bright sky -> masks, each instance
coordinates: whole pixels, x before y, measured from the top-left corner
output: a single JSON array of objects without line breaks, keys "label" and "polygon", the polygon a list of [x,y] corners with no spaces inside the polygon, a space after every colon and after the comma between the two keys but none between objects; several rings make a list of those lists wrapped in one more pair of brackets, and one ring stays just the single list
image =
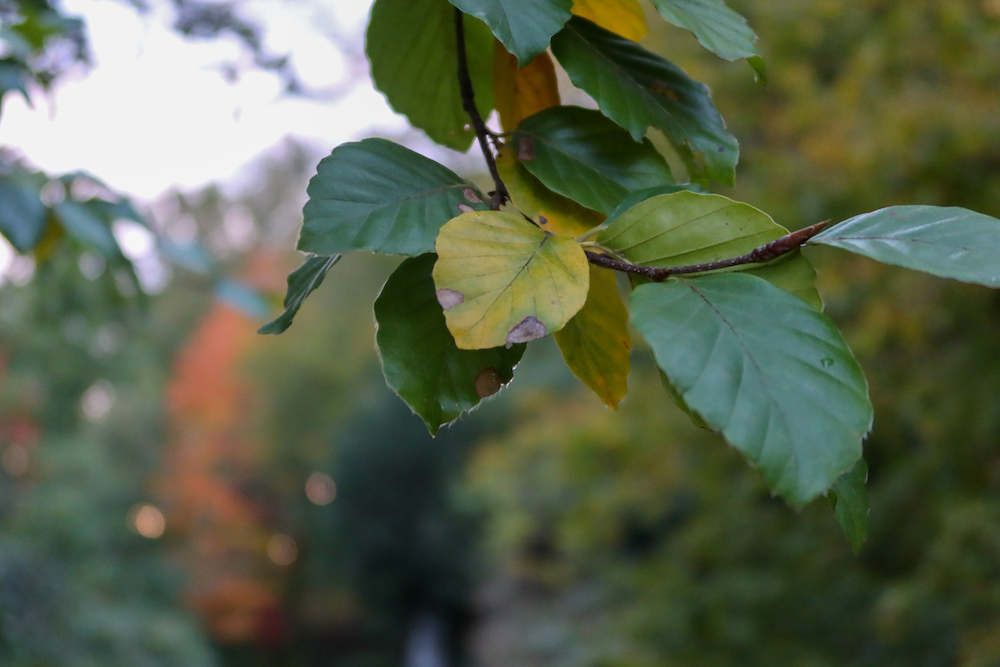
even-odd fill
[{"label": "bright sky", "polygon": [[[396,134],[406,129],[406,121],[392,112],[381,95],[372,89],[362,59],[356,85],[347,96],[334,102],[281,97],[278,77],[248,68],[235,84],[227,82],[222,73],[223,63],[249,63],[249,54],[232,39],[188,42],[169,30],[169,18],[161,14],[142,16],[126,4],[100,0],[64,0],[64,10],[86,18],[94,67],[60,81],[51,99],[35,94],[33,110],[16,94],[6,95],[0,125],[0,144],[18,149],[32,164],[53,174],[86,169],[115,189],[142,199],[151,199],[173,187],[194,188],[215,180],[227,180],[244,164],[288,135],[312,141],[325,148],[375,133]],[[308,0],[252,0],[241,7],[245,17],[261,23],[268,55],[290,55],[296,70],[307,86],[334,89],[348,77],[350,65],[326,35],[336,32],[353,42],[352,48],[359,50],[371,0],[335,0],[323,6]]]}]

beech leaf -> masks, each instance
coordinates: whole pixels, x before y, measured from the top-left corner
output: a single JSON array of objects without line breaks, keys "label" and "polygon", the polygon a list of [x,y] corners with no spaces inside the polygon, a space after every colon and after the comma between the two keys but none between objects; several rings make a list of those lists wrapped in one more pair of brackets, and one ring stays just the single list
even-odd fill
[{"label": "beech leaf", "polygon": [[[669,267],[708,263],[745,254],[788,233],[786,229],[776,223],[765,213],[749,205],[718,195],[683,191],[650,197],[617,216],[596,239],[600,244],[620,254],[633,263],[646,266]],[[818,308],[822,308],[822,301],[814,285],[816,274],[808,260],[797,251],[770,264],[746,265],[730,269],[751,272],[798,296]]]},{"label": "beech leaf", "polygon": [[864,374],[835,325],[818,310],[760,278],[743,273],[726,273],[688,279],[674,278],[659,284],[644,284],[635,289],[630,300],[631,321],[648,342],[659,365],[686,405],[737,449],[758,469],[772,490],[794,505],[803,505],[829,489],[860,458],[862,441],[872,423],[872,407]]},{"label": "beech leaf", "polygon": [[512,379],[514,369],[525,349],[524,344],[481,350],[459,350],[446,325],[444,314],[435,294],[432,270],[437,256],[429,254],[405,260],[389,278],[375,302],[374,309],[378,328],[376,339],[383,371],[388,384],[425,423],[433,436],[441,425],[448,423],[474,407],[484,398],[494,394]]},{"label": "beech leaf", "polygon": [[435,239],[440,226],[466,208],[487,209],[486,198],[478,189],[443,166],[404,147],[384,139],[370,138],[359,142],[342,144],[320,162],[316,174],[310,181],[307,192],[309,199],[303,210],[304,221],[298,245],[300,250],[321,255],[331,255],[359,249],[392,254],[417,255],[433,251]]},{"label": "beech leaf", "polygon": [[860,215],[830,227],[811,239],[808,244],[835,246],[883,262],[965,282],[1000,287],[1000,220],[962,208],[925,206],[895,206]]},{"label": "beech leaf", "polygon": [[590,270],[590,288],[585,305],[554,337],[570,370],[598,395],[605,404],[614,409],[627,392],[627,379],[630,368],[629,355],[631,344],[628,328],[628,313],[618,291],[617,280],[613,271],[591,265]]},{"label": "beech leaf", "polygon": [[530,341],[558,331],[584,306],[589,288],[588,260],[581,247],[573,240],[553,235],[515,214],[489,211],[479,212],[472,211],[456,217],[441,228],[436,245],[438,257],[433,273],[439,303],[443,306],[447,325],[460,349],[482,349]]}]

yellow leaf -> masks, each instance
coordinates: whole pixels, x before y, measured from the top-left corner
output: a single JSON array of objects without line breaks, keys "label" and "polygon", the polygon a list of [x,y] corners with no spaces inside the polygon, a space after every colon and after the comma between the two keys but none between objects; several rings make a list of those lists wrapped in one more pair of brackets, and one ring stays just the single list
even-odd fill
[{"label": "yellow leaf", "polygon": [[588,209],[565,197],[549,190],[520,163],[516,160],[511,149],[508,147],[501,151],[497,158],[498,171],[508,190],[514,205],[520,212],[537,221],[545,230],[561,236],[576,237],[600,224],[606,218],[601,213]]},{"label": "yellow leaf", "polygon": [[627,390],[627,379],[630,368],[630,338],[627,326],[628,314],[619,294],[614,271],[590,266],[590,288],[585,305],[555,336],[567,366],[610,407],[615,409]]},{"label": "yellow leaf", "polygon": [[637,0],[574,0],[572,10],[573,14],[589,20],[606,29],[633,41],[639,41],[647,32],[644,14]]},{"label": "yellow leaf", "polygon": [[519,69],[516,57],[506,51],[502,44],[496,39],[494,55],[494,97],[497,110],[504,130],[511,131],[525,118],[544,109],[560,105],[560,99],[554,65],[548,53],[542,52],[523,68]]},{"label": "yellow leaf", "polygon": [[447,325],[460,349],[486,349],[508,344],[527,342],[559,330],[582,308],[587,298],[590,274],[585,253],[575,241],[546,232],[517,214],[489,211],[471,211],[456,217],[441,227],[436,243],[438,258],[433,271],[437,299],[444,310]]}]

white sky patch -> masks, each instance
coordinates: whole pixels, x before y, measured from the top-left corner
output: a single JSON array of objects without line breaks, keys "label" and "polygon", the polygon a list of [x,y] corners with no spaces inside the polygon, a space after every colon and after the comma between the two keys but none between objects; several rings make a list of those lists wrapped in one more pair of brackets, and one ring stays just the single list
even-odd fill
[{"label": "white sky patch", "polygon": [[[142,16],[126,5],[98,0],[66,0],[65,10],[86,19],[94,65],[89,71],[68,76],[58,84],[51,100],[36,92],[33,110],[17,95],[6,95],[0,125],[0,144],[17,149],[33,164],[53,174],[85,169],[116,189],[148,201],[175,187],[191,189],[232,177],[243,164],[289,135],[328,148],[372,134],[398,134],[406,131],[406,119],[394,114],[363,72],[349,93],[333,102],[282,96],[280,80],[270,73],[246,70],[234,84],[226,81],[221,70],[226,63],[249,63],[249,53],[232,38],[188,42],[170,30],[167,16]],[[322,88],[342,86],[352,66],[326,36],[334,27],[359,49],[370,2],[364,0],[338,1],[323,9],[328,19],[321,21],[320,5],[309,2],[253,2],[246,15],[260,23],[269,55],[290,55],[304,83]]]}]

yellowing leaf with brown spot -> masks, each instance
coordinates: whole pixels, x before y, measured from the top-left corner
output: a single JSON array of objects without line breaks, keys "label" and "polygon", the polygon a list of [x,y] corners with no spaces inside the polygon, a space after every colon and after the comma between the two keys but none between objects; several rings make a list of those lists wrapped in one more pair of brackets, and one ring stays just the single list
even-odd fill
[{"label": "yellowing leaf with brown spot", "polygon": [[499,173],[507,188],[514,205],[520,212],[537,221],[545,230],[561,236],[576,237],[602,223],[606,217],[602,214],[584,207],[570,199],[549,190],[518,161],[509,148],[505,148],[497,157],[497,165]]},{"label": "yellowing leaf with brown spot", "polygon": [[508,53],[500,42],[496,40],[494,55],[494,98],[503,129],[511,132],[525,118],[537,112],[560,104],[560,99],[554,65],[549,55],[545,52],[540,53],[527,65],[519,70],[517,59],[514,55]]},{"label": "yellowing leaf with brown spot", "polygon": [[643,11],[637,0],[574,0],[572,13],[583,18],[587,19],[601,27],[633,41],[638,41],[648,32]]},{"label": "yellowing leaf with brown spot", "polygon": [[557,236],[543,230],[516,214],[490,211],[463,213],[442,226],[436,244],[438,259],[432,271],[437,297],[444,310],[447,325],[460,349],[484,349],[533,340],[559,330],[585,305],[590,283],[589,265],[584,251],[575,241]]},{"label": "yellowing leaf with brown spot", "polygon": [[555,337],[568,367],[610,407],[615,409],[627,390],[627,379],[630,368],[630,338],[627,326],[628,314],[619,294],[614,272],[606,269],[590,266],[590,290],[584,306]]}]

